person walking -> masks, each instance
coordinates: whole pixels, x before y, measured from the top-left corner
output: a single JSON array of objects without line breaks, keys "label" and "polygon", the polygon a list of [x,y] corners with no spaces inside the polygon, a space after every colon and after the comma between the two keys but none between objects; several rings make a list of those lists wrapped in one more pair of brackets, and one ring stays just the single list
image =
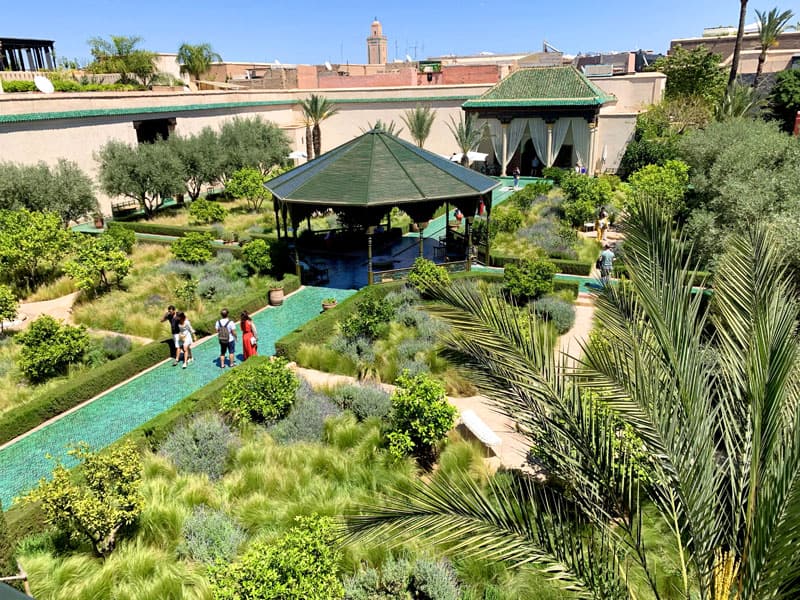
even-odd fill
[{"label": "person walking", "polygon": [[189,320],[183,311],[177,312],[177,318],[179,326],[179,341],[183,350],[183,363],[182,368],[186,369],[188,364],[193,363],[192,350],[193,339],[195,332]]},{"label": "person walking", "polygon": [[243,358],[246,361],[249,357],[257,355],[257,331],[255,325],[247,311],[242,311],[240,318],[240,327],[242,332]]},{"label": "person walking", "polygon": [[174,359],[171,366],[175,366],[179,363],[179,358],[182,346],[179,339],[180,330],[178,322],[176,309],[174,305],[169,305],[167,311],[160,321],[161,322],[169,321],[172,337],[172,344],[174,348]]},{"label": "person walking", "polygon": [[604,286],[609,284],[611,271],[612,272],[615,256],[609,244],[605,244],[600,256],[600,262],[601,280]]},{"label": "person walking", "polygon": [[609,226],[609,215],[604,205],[600,210],[596,224],[596,237],[598,242],[606,240],[606,236],[607,230]]},{"label": "person walking", "polygon": [[534,178],[540,176],[540,171],[541,163],[538,156],[534,155],[531,166],[532,166],[532,171],[531,173]]},{"label": "person walking", "polygon": [[520,176],[520,171],[519,166],[515,166],[512,171],[513,179],[513,185],[514,189],[518,189],[519,180]]},{"label": "person walking", "polygon": [[220,314],[220,319],[216,322],[215,327],[217,333],[220,350],[220,356],[219,360],[220,368],[225,368],[225,354],[228,353],[229,363],[230,367],[235,367],[235,345],[236,335],[235,324],[232,320],[228,318],[228,310],[223,308]]}]

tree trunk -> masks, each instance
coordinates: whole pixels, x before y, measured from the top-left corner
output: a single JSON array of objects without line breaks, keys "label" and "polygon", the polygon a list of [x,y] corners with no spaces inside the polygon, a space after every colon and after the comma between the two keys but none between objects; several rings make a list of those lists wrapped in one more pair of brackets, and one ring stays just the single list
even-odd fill
[{"label": "tree trunk", "polygon": [[765,63],[767,51],[765,47],[759,55],[757,69],[754,80],[753,85],[753,89],[757,89],[760,80],[762,75],[764,63]]},{"label": "tree trunk", "polygon": [[307,160],[312,160],[314,157],[313,153],[312,132],[310,125],[306,125],[306,148]]},{"label": "tree trunk", "polygon": [[463,153],[462,156],[460,163],[463,167],[469,168],[469,159],[467,153]]},{"label": "tree trunk", "polygon": [[740,13],[736,40],[734,50],[729,78],[729,86],[731,86],[736,79],[738,72],[741,48],[743,40],[748,0],[740,0]]},{"label": "tree trunk", "polygon": [[315,123],[313,127],[312,134],[313,143],[315,158],[320,156],[321,152],[321,130],[319,124]]}]

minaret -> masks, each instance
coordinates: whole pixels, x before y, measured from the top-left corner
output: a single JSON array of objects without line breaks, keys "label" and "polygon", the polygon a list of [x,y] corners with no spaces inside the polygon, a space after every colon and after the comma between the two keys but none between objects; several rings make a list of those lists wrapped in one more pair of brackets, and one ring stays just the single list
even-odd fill
[{"label": "minaret", "polygon": [[371,35],[367,38],[368,60],[368,64],[380,64],[382,65],[387,63],[387,39],[382,32],[382,26],[376,17],[371,26]]}]

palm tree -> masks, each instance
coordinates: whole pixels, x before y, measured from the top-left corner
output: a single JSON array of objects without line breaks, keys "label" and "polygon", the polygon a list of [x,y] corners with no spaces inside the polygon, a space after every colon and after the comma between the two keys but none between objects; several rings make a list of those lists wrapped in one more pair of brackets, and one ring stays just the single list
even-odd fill
[{"label": "palm tree", "polygon": [[381,131],[390,135],[397,137],[402,133],[403,129],[398,127],[396,122],[392,120],[385,122],[379,119],[373,124],[367,121],[367,129],[360,129],[364,133],[375,130],[377,131]]},{"label": "palm tree", "polygon": [[465,116],[462,114],[458,122],[451,116],[448,126],[462,155],[461,161],[461,165],[465,167],[469,167],[469,162],[468,153],[476,148],[483,137],[483,129],[478,127],[475,116]]},{"label": "palm tree", "polygon": [[745,85],[737,81],[729,85],[724,95],[718,102],[715,107],[714,115],[717,121],[724,121],[732,118],[749,117],[754,117],[760,112],[764,105],[765,101],[756,88]]},{"label": "palm tree", "polygon": [[[300,101],[304,116],[312,125],[312,139],[313,143],[314,157],[318,157],[321,153],[321,134],[320,123],[338,112],[333,102],[320,95],[312,94],[306,99]],[[309,154],[309,159],[312,158]]]},{"label": "palm tree", "polygon": [[212,62],[219,62],[223,60],[220,55],[214,51],[210,44],[206,43],[195,45],[184,43],[180,47],[177,56],[177,61],[180,65],[180,70],[181,74],[188,73],[194,81],[199,80],[202,75],[209,71]]},{"label": "palm tree", "polygon": [[306,156],[306,160],[312,160],[314,156],[313,155],[313,148],[312,131],[313,121],[306,115],[304,110],[304,117],[303,117],[305,128]]},{"label": "palm tree", "polygon": [[413,109],[407,110],[401,118],[406,125],[414,141],[420,148],[424,148],[424,144],[430,133],[431,128],[437,113],[428,106],[423,107],[418,105]]},{"label": "palm tree", "polygon": [[[423,540],[455,547],[460,555],[527,565],[588,598],[787,599],[800,595],[796,568],[800,563],[800,410],[800,358],[797,329],[800,307],[771,235],[761,226],[735,241],[719,265],[710,302],[693,292],[686,244],[653,202],[632,209],[625,244],[629,284],[606,288],[598,297],[595,317],[603,336],[587,345],[577,367],[547,351],[542,325],[478,286],[454,285],[436,291],[440,304],[429,309],[452,328],[442,343],[501,410],[519,422],[543,463],[548,485],[539,485],[526,475],[497,477],[484,486],[468,476],[439,476],[386,500],[380,507],[362,507],[345,518],[352,535],[393,541]],[[643,532],[643,508],[657,513],[670,534],[655,541]],[[679,571],[677,591],[656,562],[668,543]]]},{"label": "palm tree", "polygon": [[729,86],[733,84],[737,77],[740,58],[741,47],[742,45],[745,26],[747,8],[748,0],[740,0],[740,12],[738,24],[737,34],[729,77]]},{"label": "palm tree", "polygon": [[779,37],[786,29],[789,21],[795,15],[790,9],[779,13],[777,8],[773,8],[767,13],[756,10],[759,27],[759,41],[761,49],[758,60],[758,64],[756,74],[754,80],[753,87],[757,87],[761,77],[768,50],[773,47],[777,46]]}]

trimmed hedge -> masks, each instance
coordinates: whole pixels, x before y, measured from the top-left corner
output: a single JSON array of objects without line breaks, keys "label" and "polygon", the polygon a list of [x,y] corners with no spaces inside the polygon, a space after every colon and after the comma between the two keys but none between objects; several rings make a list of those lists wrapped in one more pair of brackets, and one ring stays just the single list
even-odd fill
[{"label": "trimmed hedge", "polygon": [[175,237],[183,237],[189,233],[212,233],[210,228],[184,226],[175,226],[158,224],[143,222],[137,222],[119,221],[115,221],[121,226],[132,230],[137,233]]},{"label": "trimmed hedge", "polygon": [[[713,287],[713,276],[709,271],[690,271],[691,279],[691,285],[694,287],[704,287],[709,288]],[[616,261],[613,266],[612,273],[614,277],[621,278],[628,278],[628,270],[626,265],[620,261]]]},{"label": "trimmed hedge", "polygon": [[554,292],[563,291],[569,291],[574,299],[577,299],[580,291],[580,284],[575,282],[565,281],[560,281],[556,278],[554,281]]},{"label": "trimmed hedge", "polygon": [[[586,276],[590,276],[594,263],[589,262],[551,258],[546,258],[546,260],[554,264],[558,273]],[[511,263],[516,264],[520,262],[520,258],[491,254],[491,266],[503,267],[507,264]]]},{"label": "trimmed hedge", "polygon": [[7,442],[48,420],[86,401],[144,370],[170,357],[168,341],[147,344],[101,366],[80,374],[64,384],[43,394],[35,400],[20,408],[0,417],[0,444]]}]

